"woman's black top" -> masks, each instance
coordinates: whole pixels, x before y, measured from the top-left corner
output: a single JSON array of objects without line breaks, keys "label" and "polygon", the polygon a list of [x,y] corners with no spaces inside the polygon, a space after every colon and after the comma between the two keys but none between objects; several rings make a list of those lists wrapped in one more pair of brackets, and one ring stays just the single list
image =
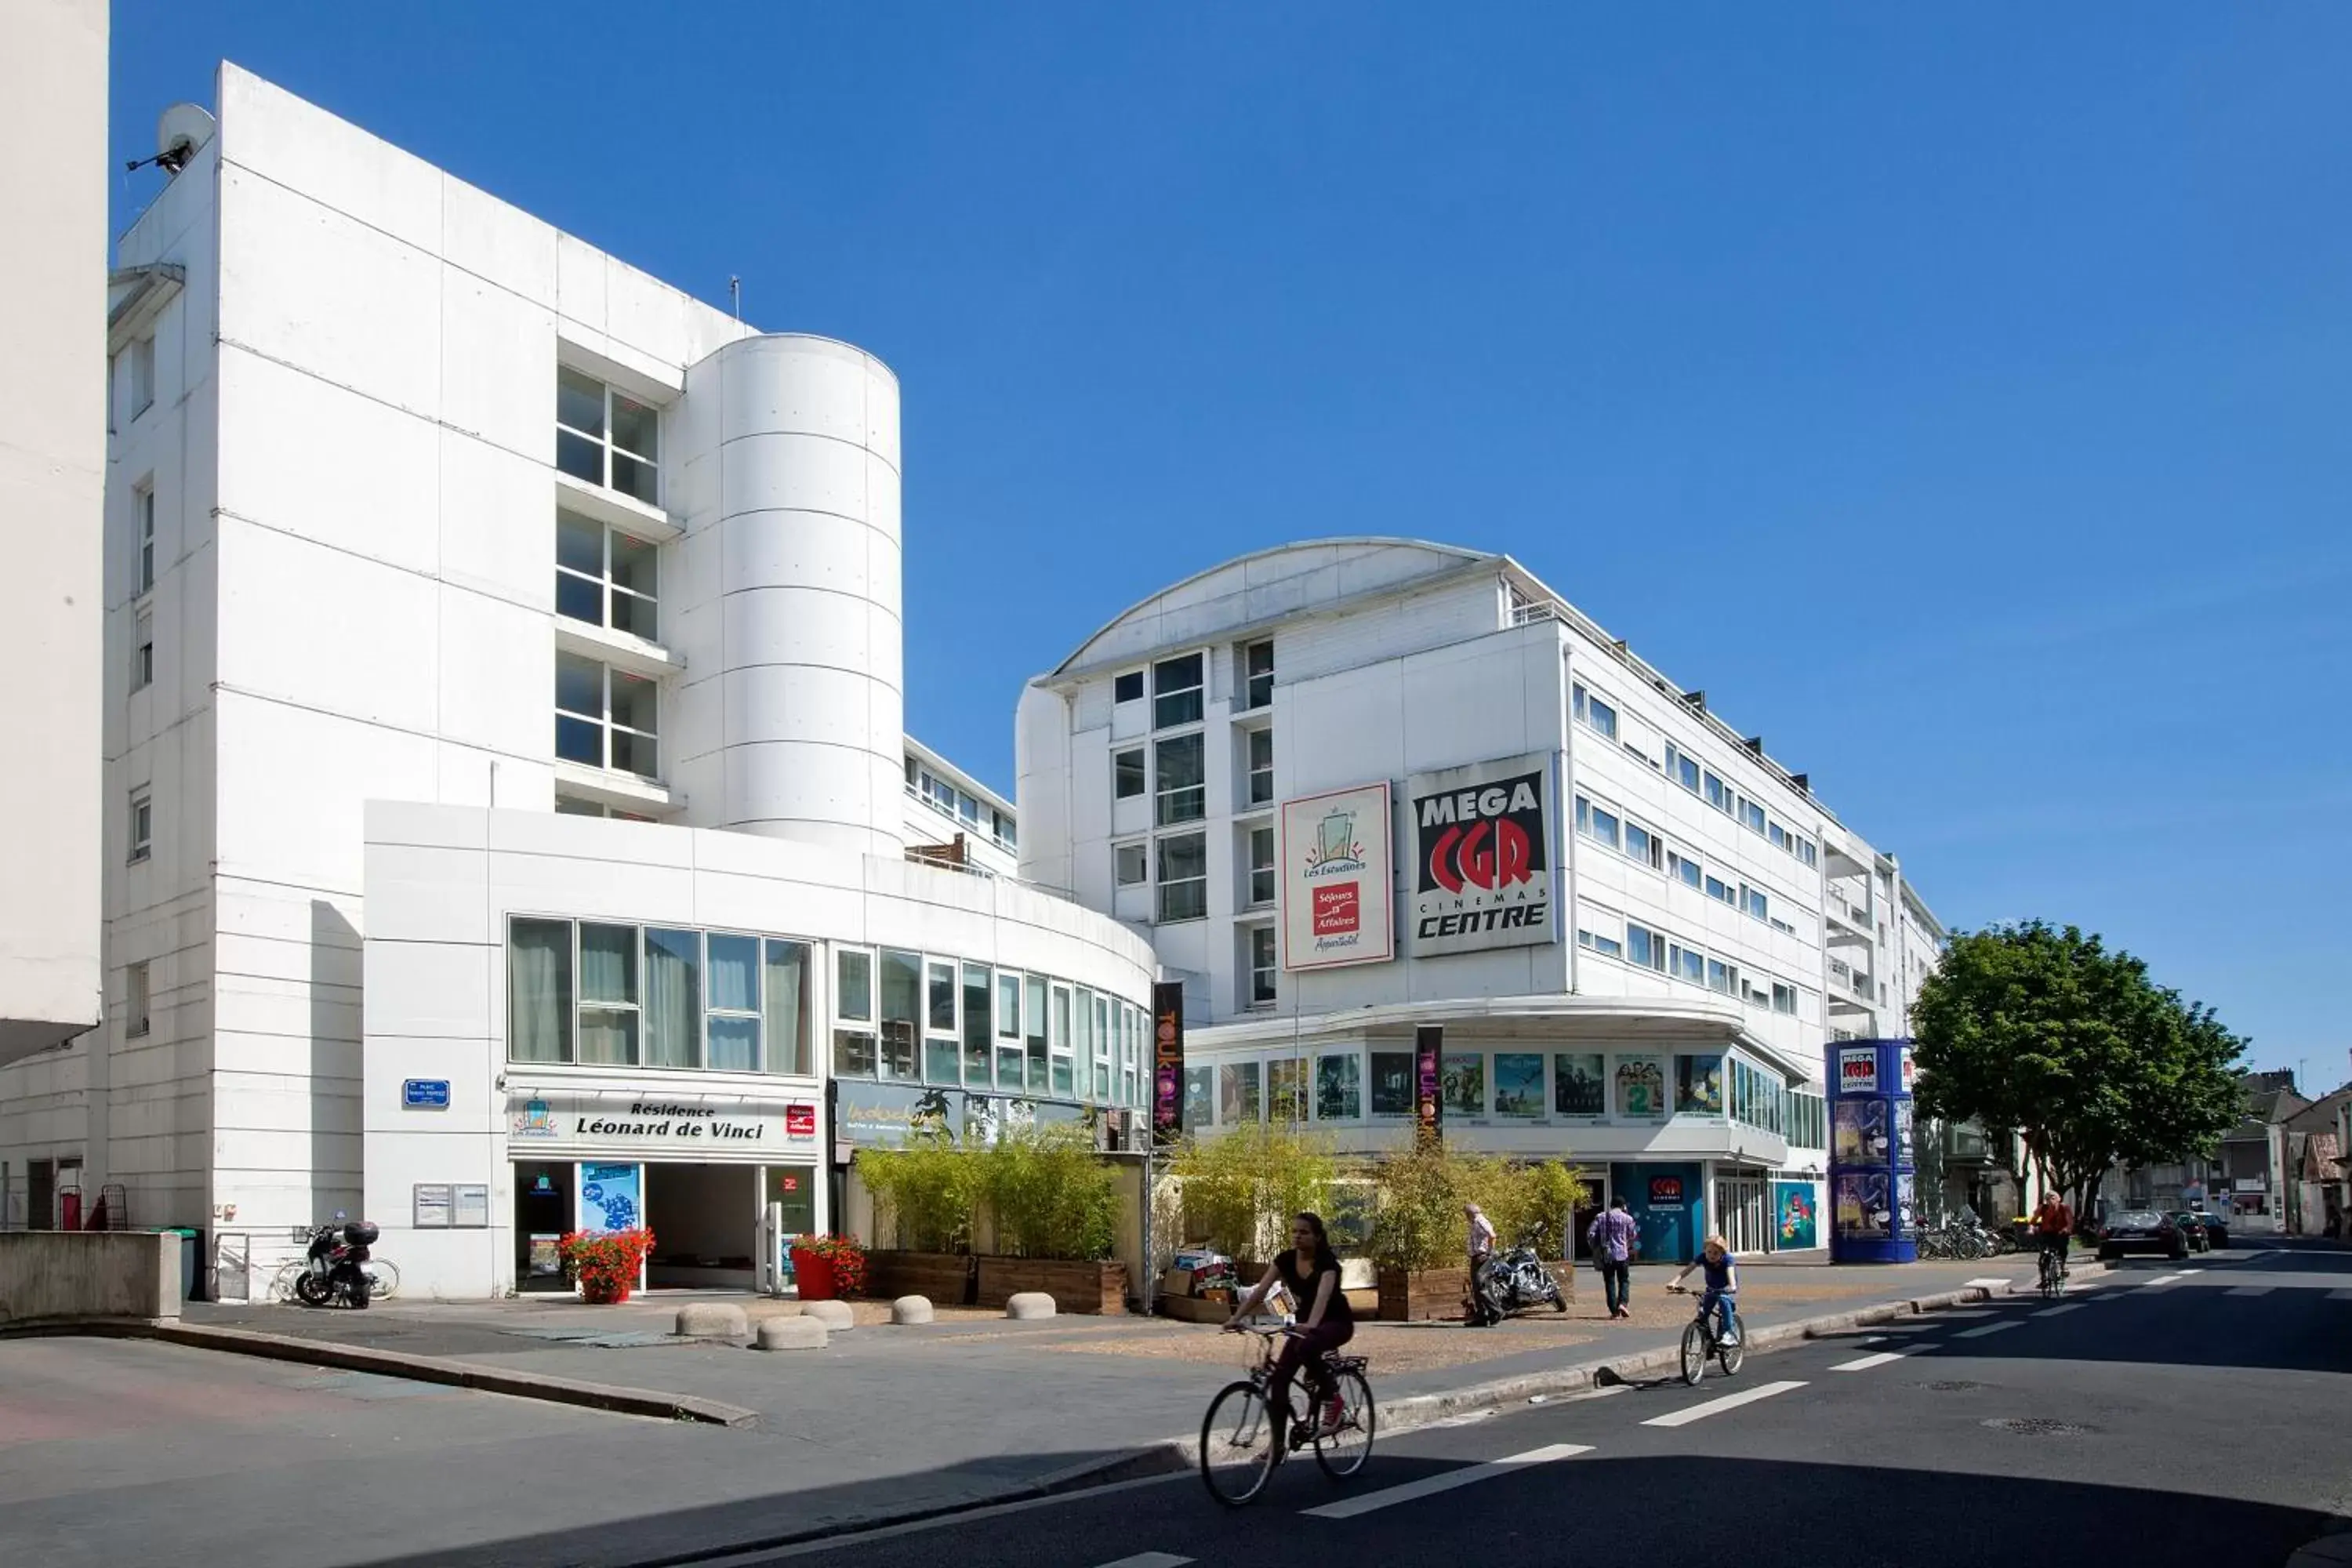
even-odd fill
[{"label": "woman's black top", "polygon": [[1316,1295],[1325,1276],[1333,1276],[1332,1294],[1322,1321],[1326,1323],[1352,1322],[1351,1311],[1344,1290],[1339,1285],[1336,1261],[1319,1268],[1311,1257],[1303,1261],[1296,1249],[1286,1250],[1275,1259],[1276,1273],[1296,1300],[1297,1319],[1302,1325],[1313,1315]]}]

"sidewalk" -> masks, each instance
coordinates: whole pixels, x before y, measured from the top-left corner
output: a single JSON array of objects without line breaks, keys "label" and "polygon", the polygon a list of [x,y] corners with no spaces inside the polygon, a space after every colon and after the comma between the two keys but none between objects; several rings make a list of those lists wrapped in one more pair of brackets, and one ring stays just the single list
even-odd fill
[{"label": "sidewalk", "polygon": [[[500,1454],[418,1456],[411,1489],[429,1489],[436,1508],[404,1523],[399,1554],[355,1555],[352,1560],[425,1564],[635,1563],[827,1533],[1154,1469],[1180,1462],[1169,1441],[1193,1433],[1213,1391],[1239,1372],[1246,1347],[1210,1327],[1135,1318],[1066,1318],[1025,1324],[972,1311],[943,1311],[930,1327],[899,1329],[870,1321],[887,1309],[861,1302],[862,1327],[836,1334],[825,1351],[768,1353],[667,1336],[677,1305],[709,1295],[667,1294],[615,1309],[544,1299],[457,1304],[388,1302],[363,1313],[192,1305],[185,1322],[456,1362],[525,1380],[619,1386],[741,1408],[751,1417],[736,1427],[554,1411],[562,1428],[530,1447],[527,1482],[501,1470]],[[1671,1357],[1691,1305],[1663,1291],[1671,1270],[1637,1270],[1633,1322],[1605,1322],[1588,1275],[1571,1313],[1531,1315],[1487,1331],[1450,1324],[1363,1324],[1353,1348],[1368,1355],[1387,1427],[1582,1384],[1596,1363],[1636,1370]],[[2029,1282],[2031,1268],[2015,1258],[1850,1269],[1760,1264],[1743,1273],[1743,1318],[1759,1350],[1811,1318],[1963,1291],[1971,1281]],[[732,1296],[753,1316],[793,1307]]]}]

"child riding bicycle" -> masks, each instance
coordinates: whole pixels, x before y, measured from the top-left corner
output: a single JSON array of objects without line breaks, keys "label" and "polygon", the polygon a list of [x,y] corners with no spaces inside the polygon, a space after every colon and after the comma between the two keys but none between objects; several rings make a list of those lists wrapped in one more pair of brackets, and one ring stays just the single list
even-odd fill
[{"label": "child riding bicycle", "polygon": [[1736,1309],[1738,1273],[1736,1259],[1722,1235],[1709,1235],[1705,1241],[1701,1255],[1668,1285],[1669,1291],[1687,1293],[1683,1282],[1691,1272],[1703,1270],[1706,1287],[1699,1304],[1702,1316],[1711,1311],[1717,1316],[1717,1340],[1726,1347],[1738,1343],[1738,1335]]}]

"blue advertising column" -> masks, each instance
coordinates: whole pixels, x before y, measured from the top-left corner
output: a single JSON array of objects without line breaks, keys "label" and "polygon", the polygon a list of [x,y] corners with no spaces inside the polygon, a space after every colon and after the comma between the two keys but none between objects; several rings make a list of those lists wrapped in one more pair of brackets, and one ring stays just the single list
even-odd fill
[{"label": "blue advertising column", "polygon": [[1827,1048],[1826,1077],[1830,1099],[1830,1245],[1833,1263],[1909,1262],[1916,1258],[1911,1047],[1908,1039],[1834,1041]]}]

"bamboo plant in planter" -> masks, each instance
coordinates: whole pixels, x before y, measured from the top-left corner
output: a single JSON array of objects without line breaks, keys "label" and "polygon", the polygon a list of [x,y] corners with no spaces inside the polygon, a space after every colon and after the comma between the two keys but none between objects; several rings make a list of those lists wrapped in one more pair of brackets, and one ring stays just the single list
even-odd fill
[{"label": "bamboo plant in planter", "polygon": [[857,1154],[858,1175],[874,1201],[877,1229],[887,1224],[895,1247],[876,1249],[869,1258],[872,1287],[879,1297],[920,1294],[943,1306],[970,1304],[975,1271],[971,1245],[982,1185],[981,1159],[941,1136],[925,1136],[898,1150],[864,1150]]},{"label": "bamboo plant in planter", "polygon": [[[1546,1257],[1566,1257],[1571,1243],[1567,1227],[1586,1190],[1564,1163],[1555,1161],[1519,1165],[1498,1157],[1464,1154],[1434,1140],[1422,1140],[1411,1152],[1385,1161],[1377,1169],[1379,1200],[1374,1223],[1372,1252],[1378,1273],[1381,1318],[1402,1321],[1455,1316],[1463,1310],[1468,1289],[1465,1203],[1478,1203],[1495,1225],[1501,1246],[1531,1245]],[[1572,1295],[1573,1272],[1563,1265],[1552,1270]]]},{"label": "bamboo plant in planter", "polygon": [[1066,1310],[1082,1313],[1116,1313],[1125,1310],[1126,1266],[1111,1258],[1122,1214],[1117,1172],[1096,1155],[1090,1131],[1078,1126],[1048,1126],[1012,1134],[971,1157],[977,1161],[981,1192],[1000,1252],[978,1258],[977,1304],[1000,1308],[1015,1293],[1042,1289]]}]

